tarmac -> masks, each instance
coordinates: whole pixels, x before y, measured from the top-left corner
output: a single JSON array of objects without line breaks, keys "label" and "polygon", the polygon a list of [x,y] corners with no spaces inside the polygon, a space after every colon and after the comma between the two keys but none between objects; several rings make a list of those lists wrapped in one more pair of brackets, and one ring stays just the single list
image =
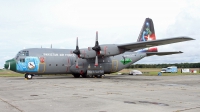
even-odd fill
[{"label": "tarmac", "polygon": [[35,77],[31,80],[26,80],[22,77],[0,77],[0,112],[200,112],[200,75],[169,76],[142,76],[120,75],[113,76],[111,75],[107,75],[103,78],[74,78],[70,75],[68,76],[49,76]]}]

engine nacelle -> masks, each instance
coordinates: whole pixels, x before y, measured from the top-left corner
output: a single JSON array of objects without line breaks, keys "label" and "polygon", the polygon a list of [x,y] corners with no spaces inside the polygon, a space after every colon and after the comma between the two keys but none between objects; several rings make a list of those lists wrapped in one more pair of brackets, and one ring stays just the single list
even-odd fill
[{"label": "engine nacelle", "polygon": [[[101,48],[100,53],[100,54],[97,55],[99,56],[112,56],[120,54],[124,52],[122,49],[118,48],[118,46],[114,44],[112,45],[100,45]],[[81,52],[80,57],[85,59],[90,58],[95,58],[96,56],[96,51],[93,50],[92,47],[88,47],[88,49],[80,49]]]},{"label": "engine nacelle", "polygon": [[117,55],[121,53],[122,53],[118,47],[118,46],[114,44],[112,45],[107,45],[101,46],[101,48],[100,55],[105,56],[112,56]]}]

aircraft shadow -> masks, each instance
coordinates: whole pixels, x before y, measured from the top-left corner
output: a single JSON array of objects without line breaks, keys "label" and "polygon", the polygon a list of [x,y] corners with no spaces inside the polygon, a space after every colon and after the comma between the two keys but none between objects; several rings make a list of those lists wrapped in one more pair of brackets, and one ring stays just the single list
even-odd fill
[{"label": "aircraft shadow", "polygon": [[[112,75],[105,76],[102,78],[85,78],[79,77],[81,78],[75,78],[71,75],[63,76],[48,76],[45,75],[41,76],[33,76],[33,79],[30,80],[38,80],[42,79],[40,80],[49,79],[63,79],[67,80],[67,79],[82,80],[111,80],[115,82],[121,81],[125,80],[123,81],[129,81],[127,80],[132,81],[157,81],[161,79],[154,79],[156,78],[152,79],[150,76],[149,78],[144,76],[145,77],[141,76],[140,77],[134,76],[130,76],[132,77],[125,75],[116,75],[110,76]],[[25,80],[25,78],[23,77],[12,77],[12,80]]]}]

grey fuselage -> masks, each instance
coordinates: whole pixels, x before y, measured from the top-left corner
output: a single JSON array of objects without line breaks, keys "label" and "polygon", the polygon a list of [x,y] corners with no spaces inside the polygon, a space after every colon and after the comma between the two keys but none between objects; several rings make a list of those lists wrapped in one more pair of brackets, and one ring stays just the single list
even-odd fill
[{"label": "grey fuselage", "polygon": [[146,53],[136,52],[125,52],[125,53],[113,56],[105,56],[107,57],[99,56],[98,59],[98,66],[94,66],[95,60],[95,58],[91,58],[87,59],[78,58],[78,68],[76,68],[76,61],[77,57],[76,55],[72,53],[73,49],[61,49],[41,48],[31,48],[29,49],[25,49],[20,51],[14,59],[16,62],[16,71],[14,71],[20,73],[41,74],[78,74],[87,73],[89,69],[90,70],[90,74],[95,74],[99,69],[101,73],[106,74],[117,72],[125,68],[146,56]]}]

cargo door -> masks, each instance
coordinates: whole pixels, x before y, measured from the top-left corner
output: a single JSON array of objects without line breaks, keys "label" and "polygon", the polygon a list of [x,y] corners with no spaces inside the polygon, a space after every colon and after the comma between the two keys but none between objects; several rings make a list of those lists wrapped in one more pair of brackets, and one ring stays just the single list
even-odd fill
[{"label": "cargo door", "polygon": [[112,67],[111,72],[116,72],[118,67],[118,60],[112,60]]}]

